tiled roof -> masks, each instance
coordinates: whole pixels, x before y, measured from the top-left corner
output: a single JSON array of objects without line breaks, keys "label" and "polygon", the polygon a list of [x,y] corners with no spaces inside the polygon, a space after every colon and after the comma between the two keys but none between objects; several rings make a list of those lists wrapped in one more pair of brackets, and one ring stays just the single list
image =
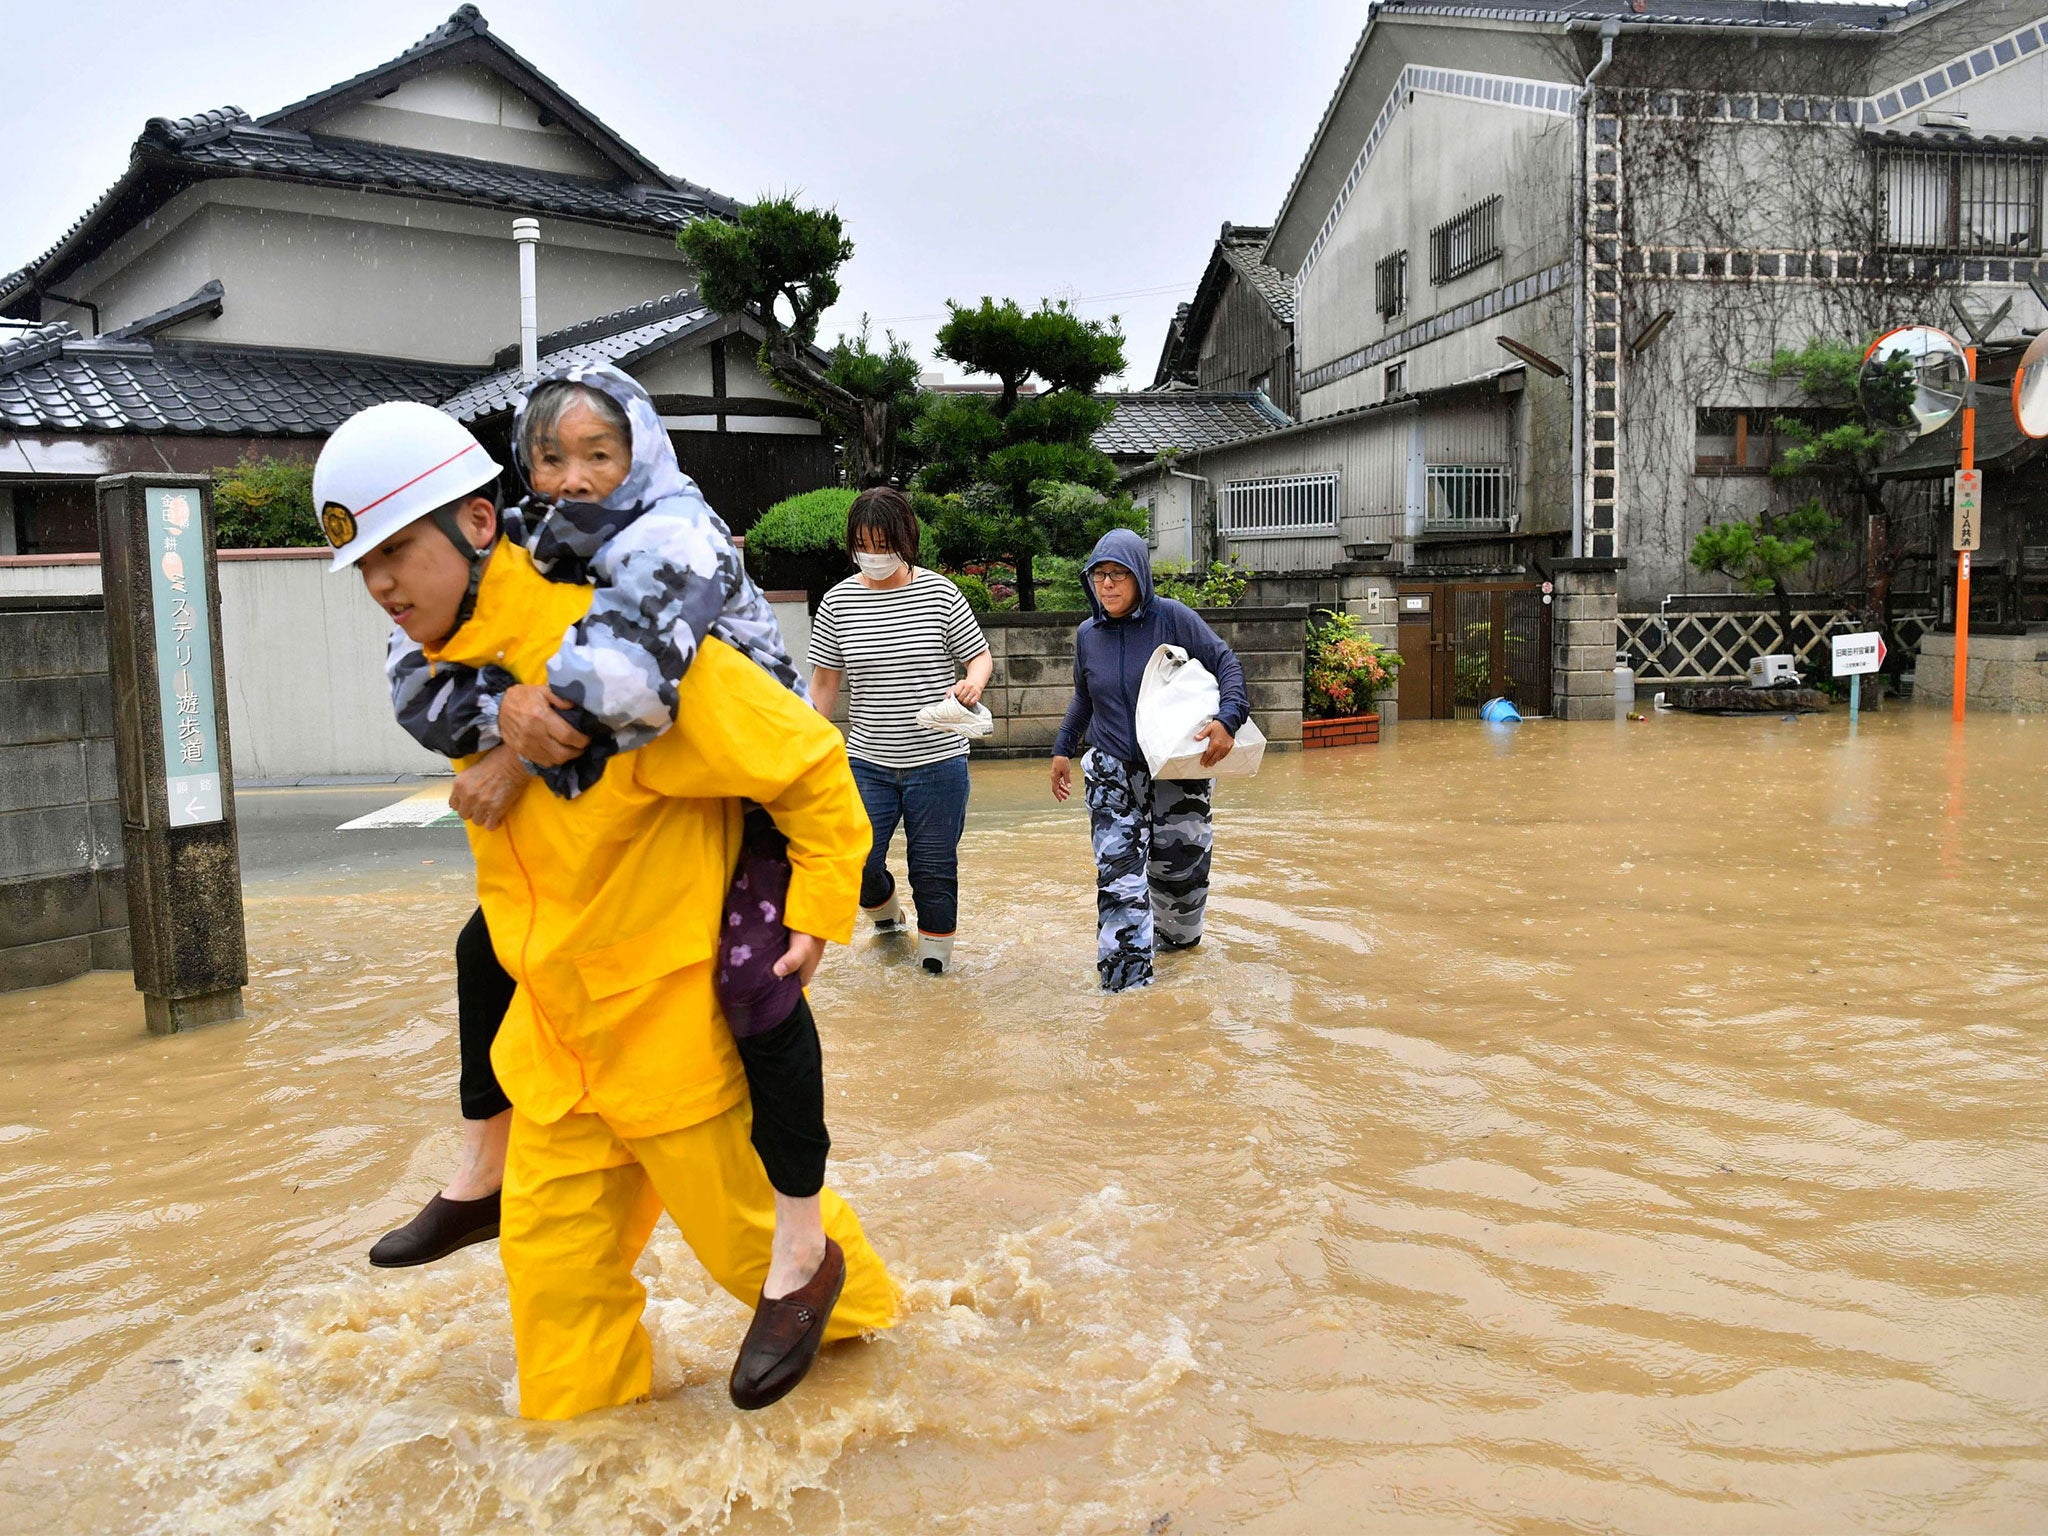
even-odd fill
[{"label": "tiled roof", "polygon": [[[67,322],[0,334],[0,428],[52,432],[160,432],[239,435],[325,436],[355,411],[380,401],[403,398],[436,404],[467,423],[509,409],[520,384],[516,347],[508,349],[515,364],[495,371],[344,354],[109,337],[88,342]],[[548,361],[611,362],[628,365],[722,320],[690,290],[684,290],[561,329],[540,339],[539,354]]]},{"label": "tiled roof", "polygon": [[[346,187],[549,215],[667,234],[702,215],[726,216],[738,207],[734,200],[666,174],[494,36],[474,6],[465,5],[439,28],[394,60],[256,121],[238,107],[215,108],[183,118],[151,118],[133,147],[128,167],[120,179],[41,256],[0,278],[0,308],[23,300],[33,279],[55,282],[73,265],[94,255],[183,189],[208,179],[243,176]],[[315,130],[321,113],[423,73],[467,62],[481,63],[531,95],[619,168],[616,178],[601,180],[482,160],[322,135]]]},{"label": "tiled roof", "polygon": [[367,405],[402,397],[435,404],[475,377],[475,369],[330,353],[197,346],[163,341],[89,342],[61,323],[0,344],[0,426],[22,431],[105,433],[131,432],[321,437]]},{"label": "tiled roof", "polygon": [[[695,289],[684,289],[540,335],[537,340],[537,354],[544,359],[578,343],[613,337],[624,331],[689,312],[702,310],[704,306]],[[493,369],[509,368],[518,361],[519,345],[515,342],[500,349],[493,360]]]},{"label": "tiled roof", "polygon": [[[608,362],[626,365],[720,319],[691,292],[686,291],[557,332],[541,341],[538,355],[549,364]],[[517,364],[471,382],[443,402],[443,410],[468,423],[510,409],[522,383]],[[652,311],[654,319],[641,318]]]},{"label": "tiled roof", "polygon": [[1294,322],[1294,286],[1290,275],[1265,263],[1262,257],[1271,231],[1269,227],[1235,225],[1224,222],[1192,301],[1176,310],[1153,382],[1156,389],[1176,381],[1199,382],[1201,350],[1233,271],[1265,302],[1279,324],[1291,328]]},{"label": "tiled roof", "polygon": [[1410,15],[1465,16],[1542,25],[1613,18],[1628,26],[1685,25],[1793,30],[1820,29],[1880,32],[1906,16],[1925,10],[1940,0],[1920,0],[1900,5],[1843,3],[1838,0],[1652,0],[1639,11],[1630,0],[1568,0],[1551,4],[1484,4],[1461,0],[1379,0],[1375,11]]},{"label": "tiled roof", "polygon": [[1288,274],[1265,263],[1263,257],[1271,228],[1227,225],[1218,243],[1219,252],[1239,274],[1259,292],[1283,323],[1292,325],[1295,317],[1295,297],[1293,281]]},{"label": "tiled roof", "polygon": [[1097,396],[1117,407],[1113,418],[1091,438],[1094,447],[1114,458],[1150,458],[1163,451],[1174,449],[1192,451],[1223,446],[1274,431],[1291,424],[1286,415],[1258,393],[1218,393],[1168,389]]},{"label": "tiled roof", "polygon": [[[227,122],[151,119],[143,141],[170,151],[179,162],[205,175],[248,175],[348,185],[644,227],[678,228],[698,216],[731,208],[730,201],[700,190],[678,191],[665,186],[601,182],[584,177],[438,153],[258,126],[245,117]],[[183,124],[201,121],[198,131],[185,131]]]}]

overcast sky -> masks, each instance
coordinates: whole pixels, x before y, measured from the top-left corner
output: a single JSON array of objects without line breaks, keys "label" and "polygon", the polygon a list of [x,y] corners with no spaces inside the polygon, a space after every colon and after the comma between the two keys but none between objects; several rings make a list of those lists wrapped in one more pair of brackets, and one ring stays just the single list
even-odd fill
[{"label": "overcast sky", "polygon": [[[1191,296],[1221,222],[1264,224],[1272,219],[1365,18],[1364,1],[1040,0],[691,3],[565,6],[530,0],[486,0],[492,30],[667,171],[743,199],[786,190],[841,211],[857,249],[823,340],[870,314],[927,360],[946,299],[1070,297],[1093,317],[1121,316],[1132,385],[1149,383],[1173,306]],[[257,116],[390,58],[442,21],[453,5],[364,0],[329,7],[190,0],[178,5],[0,0],[0,35],[34,42],[8,69],[0,120],[0,271],[42,251],[118,177],[144,121],[233,103]]]}]

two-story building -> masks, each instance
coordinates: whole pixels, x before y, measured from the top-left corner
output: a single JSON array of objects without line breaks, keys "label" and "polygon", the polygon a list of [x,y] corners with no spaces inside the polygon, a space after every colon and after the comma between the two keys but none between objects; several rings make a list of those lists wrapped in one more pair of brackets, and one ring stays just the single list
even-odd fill
[{"label": "two-story building", "polygon": [[[1496,690],[1566,714],[1602,709],[1617,647],[1652,676],[1725,675],[1759,647],[1782,648],[1775,620],[1686,559],[1700,528],[1815,493],[1771,479],[1774,421],[1817,407],[1766,365],[1815,338],[1857,347],[1885,326],[1914,319],[1956,327],[1951,300],[1982,324],[2012,301],[1988,337],[2011,339],[2043,326],[2043,169],[2048,163],[2048,30],[2039,0],[1919,0],[1899,6],[1748,0],[1597,0],[1532,8],[1451,0],[1385,0],[1375,5],[1256,260],[1292,278],[1296,422],[1130,474],[1134,493],[1163,498],[1169,478],[1197,488],[1208,545],[1296,588],[1335,597],[1354,564],[1399,601],[1403,714],[1449,715]],[[1937,480],[1900,481],[1881,539],[1898,617],[1909,639],[1941,616],[1944,529]],[[1843,506],[1849,551],[1815,563],[1791,645],[1807,651],[1860,599],[1873,551],[1865,514]],[[2048,542],[2014,477],[2005,532],[2020,563]],[[1170,337],[1169,356],[1201,357],[1201,337]]]},{"label": "two-story building", "polygon": [[501,430],[516,381],[521,318],[513,219],[537,217],[539,352],[613,359],[655,393],[683,464],[736,528],[778,498],[834,479],[834,447],[817,421],[775,392],[754,364],[759,330],[701,304],[673,236],[688,221],[729,213],[731,200],[663,171],[501,40],[467,4],[420,42],[382,65],[258,118],[232,107],[146,123],[117,182],[49,249],[1,279],[0,395],[0,555],[96,549],[91,477],[125,469],[208,470],[250,455],[309,459],[341,419],[376,401],[406,397],[445,406],[489,435]]}]

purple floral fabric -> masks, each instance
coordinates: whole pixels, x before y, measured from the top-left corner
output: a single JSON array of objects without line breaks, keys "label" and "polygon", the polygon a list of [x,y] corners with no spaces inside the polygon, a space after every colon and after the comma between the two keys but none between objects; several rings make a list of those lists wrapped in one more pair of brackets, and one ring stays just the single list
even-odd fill
[{"label": "purple floral fabric", "polygon": [[803,992],[799,976],[776,976],[772,969],[787,951],[790,936],[782,918],[792,871],[779,839],[760,841],[745,842],[724,906],[716,981],[718,999],[734,1035],[743,1039],[770,1030],[791,1016]]}]

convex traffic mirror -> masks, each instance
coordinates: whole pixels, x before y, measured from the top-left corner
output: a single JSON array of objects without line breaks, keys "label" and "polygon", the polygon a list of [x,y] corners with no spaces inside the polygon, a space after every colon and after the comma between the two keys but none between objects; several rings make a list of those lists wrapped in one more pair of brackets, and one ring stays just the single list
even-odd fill
[{"label": "convex traffic mirror", "polygon": [[2013,408],[2016,421],[2021,431],[2030,438],[2048,438],[2048,330],[2034,337],[2022,356],[2013,387]]},{"label": "convex traffic mirror", "polygon": [[1873,425],[1923,435],[1941,428],[1961,410],[1970,370],[1961,345],[1945,331],[1930,326],[1907,326],[1882,334],[1867,351],[1858,377],[1858,397]]}]

